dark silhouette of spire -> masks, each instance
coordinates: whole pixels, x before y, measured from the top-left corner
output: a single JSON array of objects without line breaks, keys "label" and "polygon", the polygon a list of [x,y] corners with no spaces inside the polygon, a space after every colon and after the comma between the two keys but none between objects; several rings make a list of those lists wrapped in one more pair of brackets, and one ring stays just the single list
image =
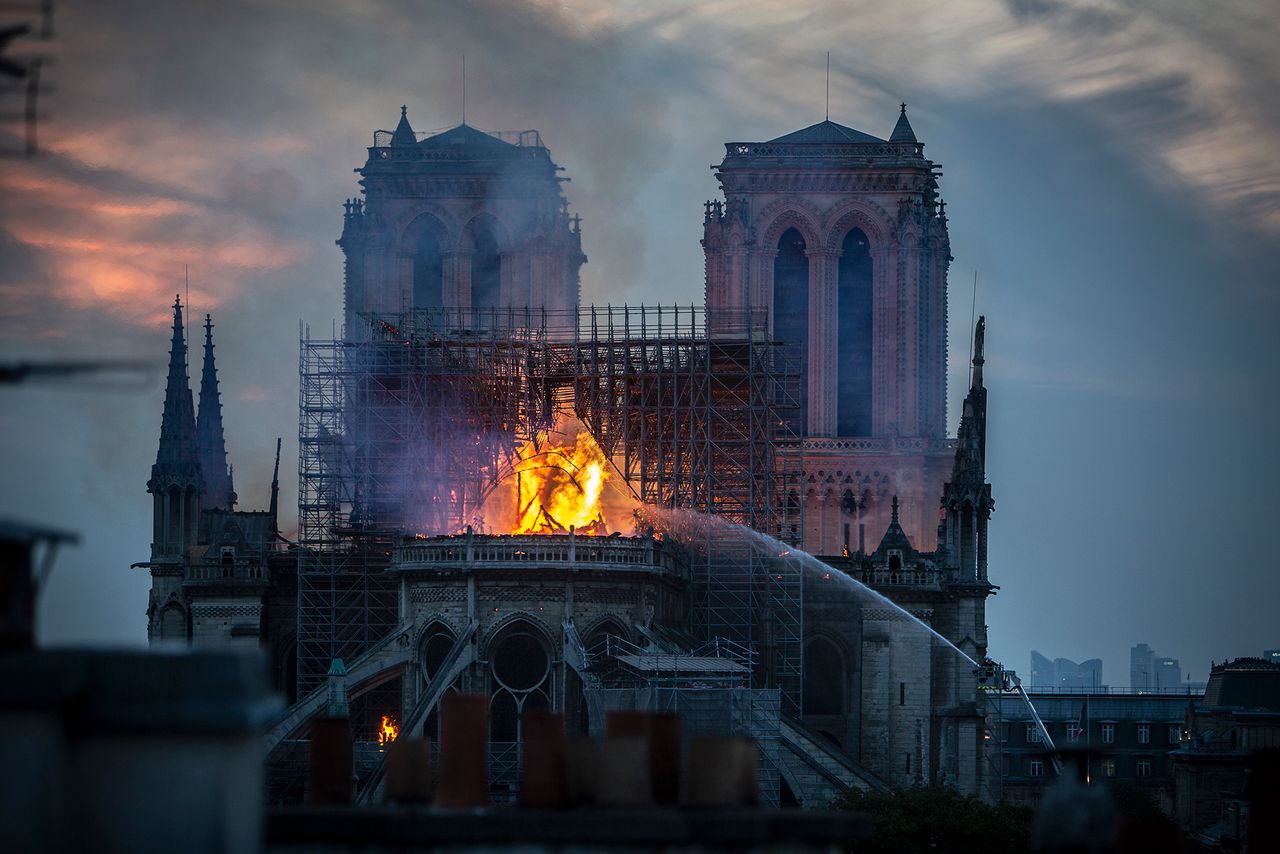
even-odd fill
[{"label": "dark silhouette of spire", "polygon": [[961,580],[987,583],[987,525],[994,506],[990,485],[986,483],[985,466],[986,410],[986,390],[983,384],[985,317],[979,317],[975,329],[970,389],[964,401],[957,437],[957,444],[951,477],[944,487],[942,502],[945,515],[939,529],[939,541],[947,553],[947,566],[958,571]]},{"label": "dark silhouette of spire", "polygon": [[906,114],[906,104],[902,102],[900,115],[889,139],[890,142],[907,142],[914,143],[918,141],[911,126]]},{"label": "dark silhouette of spire", "polygon": [[169,479],[186,483],[200,480],[200,476],[196,442],[195,417],[193,400],[189,385],[187,354],[180,299],[175,296],[174,314],[168,372],[159,446],[153,473],[153,480],[160,474]]},{"label": "dark silhouette of spire", "polygon": [[272,533],[279,535],[278,521],[279,467],[282,438],[278,437],[270,496],[270,506],[269,510],[271,519]]},{"label": "dark silhouette of spire", "polygon": [[204,489],[202,493],[202,506],[207,509],[233,509],[236,500],[231,473],[228,467],[217,374],[215,363],[211,316],[206,314],[204,356],[199,398],[199,410],[196,423],[196,434],[201,467],[204,478]]},{"label": "dark silhouette of spire", "polygon": [[970,390],[963,403],[961,418],[957,436],[958,442],[952,477],[953,481],[967,480],[982,483],[985,477],[986,401],[986,391],[983,380],[985,319],[982,315],[975,326]]},{"label": "dark silhouette of spire", "polygon": [[194,405],[189,383],[187,353],[180,299],[175,297],[169,365],[158,452],[146,490],[154,496],[155,511],[154,515],[153,558],[180,556],[194,540],[199,513],[198,498],[204,487],[196,431]]},{"label": "dark silhouette of spire", "polygon": [[416,144],[416,138],[413,130],[407,118],[407,105],[402,105],[399,122],[392,134],[391,145],[412,145]]}]

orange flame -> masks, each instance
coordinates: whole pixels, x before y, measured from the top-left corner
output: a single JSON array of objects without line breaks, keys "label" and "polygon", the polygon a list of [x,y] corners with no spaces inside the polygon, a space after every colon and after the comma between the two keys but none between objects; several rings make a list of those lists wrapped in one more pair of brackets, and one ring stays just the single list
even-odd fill
[{"label": "orange flame", "polygon": [[541,534],[564,534],[572,527],[578,533],[590,536],[607,536],[614,530],[631,527],[639,503],[627,483],[584,425],[572,417],[568,417],[517,450],[509,478],[505,477],[487,498],[475,520],[475,528],[482,533]]},{"label": "orange flame", "polygon": [[581,430],[572,444],[546,445],[539,449],[529,442],[521,451],[515,469],[517,480],[517,499],[516,520],[513,532],[517,534],[566,532],[572,526],[583,533],[604,535],[608,533],[599,502],[609,475],[608,462],[601,450],[587,431]]},{"label": "orange flame", "polygon": [[381,725],[377,737],[380,748],[388,745],[397,739],[399,727],[394,718],[383,714],[381,721]]}]

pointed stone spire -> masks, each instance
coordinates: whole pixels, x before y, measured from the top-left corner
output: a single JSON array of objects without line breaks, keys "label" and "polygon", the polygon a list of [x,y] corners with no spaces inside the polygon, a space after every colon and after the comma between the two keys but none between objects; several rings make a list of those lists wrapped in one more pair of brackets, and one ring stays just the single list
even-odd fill
[{"label": "pointed stone spire", "polygon": [[[175,297],[170,355],[159,446],[152,477],[153,482],[160,476],[179,483],[192,483],[200,479],[196,440],[194,404],[189,384],[187,360],[187,352],[180,299]],[[148,483],[149,492],[153,486]]]},{"label": "pointed stone spire", "polygon": [[891,510],[891,520],[874,555],[882,558],[890,548],[900,551],[904,557],[915,554],[909,538],[901,527],[899,519],[899,501],[896,494],[892,497]]},{"label": "pointed stone spire", "polygon": [[890,142],[907,142],[914,143],[918,142],[906,114],[906,105],[905,102],[900,105],[901,109],[901,113],[889,139]]},{"label": "pointed stone spire", "polygon": [[953,470],[953,480],[970,480],[981,484],[985,478],[986,394],[983,377],[985,326],[985,316],[980,316],[975,327],[970,390],[963,403],[960,425],[958,430],[956,455]]},{"label": "pointed stone spire", "polygon": [[196,433],[194,404],[189,384],[187,353],[180,299],[175,298],[169,365],[158,452],[146,490],[153,495],[154,514],[152,558],[170,560],[181,556],[195,540],[199,515],[198,496],[204,488]]},{"label": "pointed stone spire", "polygon": [[272,483],[271,483],[269,512],[271,518],[272,534],[279,534],[278,521],[279,476],[279,466],[282,441],[282,437],[278,437]]},{"label": "pointed stone spire", "polygon": [[206,314],[203,366],[199,397],[199,409],[196,424],[196,433],[201,467],[205,482],[202,497],[202,506],[207,509],[233,509],[236,500],[230,471],[227,460],[218,381],[215,363],[211,316]]},{"label": "pointed stone spire", "polygon": [[407,118],[407,105],[402,105],[399,122],[392,135],[392,145],[412,145],[416,144],[416,138],[413,130]]}]

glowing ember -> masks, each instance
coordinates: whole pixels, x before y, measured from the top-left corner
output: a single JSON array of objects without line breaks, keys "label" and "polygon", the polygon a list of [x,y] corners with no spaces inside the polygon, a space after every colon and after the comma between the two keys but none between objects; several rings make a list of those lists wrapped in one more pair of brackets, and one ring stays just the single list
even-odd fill
[{"label": "glowing ember", "polygon": [[517,498],[516,519],[513,534],[566,532],[572,526],[583,534],[606,535],[608,531],[603,518],[600,501],[609,473],[609,463],[588,432],[581,429],[572,443],[536,448],[531,442],[521,450],[519,462],[515,466],[517,481]]},{"label": "glowing ember", "polygon": [[397,738],[399,727],[393,718],[384,714],[381,719],[381,725],[377,736],[379,746],[384,747],[388,745]]}]

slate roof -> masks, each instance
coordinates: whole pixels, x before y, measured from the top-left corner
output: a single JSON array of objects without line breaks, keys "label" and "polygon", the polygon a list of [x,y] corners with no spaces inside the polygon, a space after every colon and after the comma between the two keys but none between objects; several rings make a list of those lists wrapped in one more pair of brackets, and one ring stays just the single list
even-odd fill
[{"label": "slate roof", "polygon": [[803,129],[795,131],[768,141],[772,143],[798,144],[815,143],[815,144],[848,142],[861,143],[883,143],[887,141],[879,138],[831,121],[826,120]]},{"label": "slate roof", "polygon": [[418,148],[443,148],[461,146],[497,151],[508,152],[519,147],[464,124],[458,126],[427,138],[418,143]]}]

